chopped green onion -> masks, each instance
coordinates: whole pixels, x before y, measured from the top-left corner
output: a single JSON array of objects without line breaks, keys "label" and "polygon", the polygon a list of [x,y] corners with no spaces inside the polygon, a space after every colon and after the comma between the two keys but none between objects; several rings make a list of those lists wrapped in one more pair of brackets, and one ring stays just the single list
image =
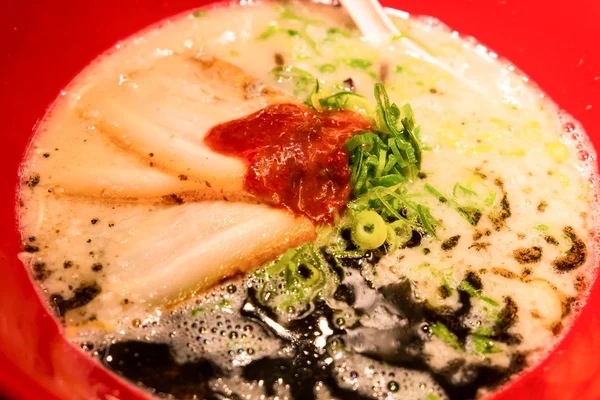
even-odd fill
[{"label": "chopped green onion", "polygon": [[298,32],[295,30],[290,30],[274,25],[269,25],[266,30],[257,37],[261,40],[265,40],[268,39],[274,35],[278,33],[288,33],[289,36],[295,36]]},{"label": "chopped green onion", "polygon": [[[387,93],[383,84],[377,83],[375,86],[376,111],[378,120],[377,129],[389,134],[396,142],[396,146],[403,151],[407,161],[411,164],[415,164],[413,168],[409,168],[408,174],[411,179],[415,178],[414,171],[420,169],[422,152],[420,141],[415,133],[414,113],[409,105],[402,106],[402,113],[396,104],[390,104]],[[397,161],[400,161],[400,157],[395,153]],[[403,129],[398,130],[400,121]],[[401,115],[405,116],[401,119]]]},{"label": "chopped green onion", "polygon": [[369,181],[371,185],[375,186],[392,187],[397,185],[406,181],[406,179],[401,175],[395,174],[391,174],[378,178],[374,178]]},{"label": "chopped green onion", "polygon": [[[332,295],[339,283],[337,276],[319,252],[315,249],[313,244],[307,244],[295,249],[288,249],[285,254],[276,261],[265,267],[265,276],[259,289],[257,298],[263,305],[270,306],[279,311],[286,313],[292,319],[295,313],[301,311],[320,294],[327,296]],[[289,312],[290,307],[296,312]]]},{"label": "chopped green onion", "polygon": [[412,236],[412,229],[404,220],[398,220],[388,225],[390,229],[394,236],[395,240],[398,245],[401,246],[408,242]]},{"label": "chopped green onion", "polygon": [[474,335],[471,338],[473,345],[474,351],[481,354],[488,354],[499,353],[503,350],[495,346],[493,341],[489,337]]},{"label": "chopped green onion", "polygon": [[258,40],[266,40],[277,34],[281,33],[285,33],[291,37],[297,37],[303,40],[313,49],[315,53],[319,54],[316,43],[305,31],[299,31],[295,29],[290,29],[282,27],[275,25],[270,25],[265,31],[258,36]]},{"label": "chopped green onion", "polygon": [[454,200],[445,196],[436,189],[430,184],[425,184],[425,190],[438,199],[441,203],[447,203],[451,207],[464,218],[473,226],[476,226],[482,216],[482,212],[478,208],[469,206],[461,206]]},{"label": "chopped green onion", "polygon": [[367,146],[371,146],[375,143],[375,139],[377,135],[371,132],[367,131],[363,131],[362,133],[357,133],[346,142],[345,146],[348,151],[352,152],[359,147]]},{"label": "chopped green onion", "polygon": [[451,195],[451,196],[455,197],[457,196],[459,192],[461,192],[466,195],[472,195],[476,196],[478,194],[477,193],[463,186],[458,183],[456,183],[452,190]]},{"label": "chopped green onion", "polygon": [[474,207],[457,207],[456,210],[459,214],[465,218],[472,226],[476,226],[481,218],[482,216],[482,212],[478,209]]},{"label": "chopped green onion", "polygon": [[204,312],[204,308],[197,308],[192,310],[192,316],[195,317],[201,313]]},{"label": "chopped green onion", "polygon": [[229,307],[231,306],[231,302],[228,300],[224,300],[218,304],[220,305],[218,306],[223,307]]},{"label": "chopped green onion", "polygon": [[366,69],[370,67],[373,63],[370,61],[363,59],[351,59],[347,61],[347,65],[352,68],[362,69]]},{"label": "chopped green onion", "polygon": [[494,204],[496,197],[496,192],[494,191],[490,191],[490,192],[484,201],[484,204],[488,207],[494,206],[492,205]]},{"label": "chopped green onion", "polygon": [[360,258],[364,256],[364,252],[362,251],[357,251],[335,250],[328,253],[334,257],[343,258]]},{"label": "chopped green onion", "polygon": [[436,322],[436,323],[430,326],[431,333],[439,338],[454,348],[460,351],[461,346],[456,337],[444,324],[440,322]]},{"label": "chopped green onion", "polygon": [[340,35],[347,38],[348,37],[350,37],[350,35],[349,31],[339,28],[329,28],[327,32],[328,35]]},{"label": "chopped green onion", "polygon": [[377,212],[370,210],[362,212],[355,216],[354,224],[351,231],[351,236],[354,243],[359,247],[367,250],[377,248],[385,243],[387,236],[387,227],[385,222]]},{"label": "chopped green onion", "polygon": [[444,196],[437,190],[431,185],[428,182],[425,186],[426,191],[427,191],[435,197],[442,203],[444,203],[448,202],[448,199]]},{"label": "chopped green onion", "polygon": [[337,68],[335,65],[331,64],[324,64],[319,67],[319,71],[322,73],[331,73],[335,72]]},{"label": "chopped green onion", "polygon": [[430,210],[426,207],[418,204],[417,208],[417,212],[420,220],[426,232],[434,238],[439,240],[438,236],[434,233],[437,226],[439,226],[439,222],[432,216]]},{"label": "chopped green onion", "polygon": [[489,337],[489,336],[493,335],[494,330],[490,327],[480,327],[475,330],[472,333],[477,336],[485,336]]},{"label": "chopped green onion", "polygon": [[[295,93],[298,94],[307,90],[310,84],[316,81],[318,82],[311,73],[300,68],[292,66],[276,66],[270,72],[277,78],[279,82],[290,81],[294,83],[295,87]],[[318,83],[316,84],[316,90],[319,90]]]},{"label": "chopped green onion", "polygon": [[361,95],[351,92],[344,91],[319,99],[319,104],[321,109],[330,110],[334,110],[345,109],[357,112],[361,112],[365,114],[369,113],[371,107],[368,101]]},{"label": "chopped green onion", "polygon": [[481,300],[493,306],[498,307],[499,303],[492,299],[483,295],[482,295],[481,291],[480,291],[476,289],[466,281],[462,281],[460,285],[459,284],[459,289],[461,289],[468,293],[469,295],[473,297]]},{"label": "chopped green onion", "polygon": [[[380,178],[385,168],[386,164],[387,153],[385,149],[380,149],[379,152],[379,156],[377,168],[375,174],[375,178]],[[387,185],[388,187],[393,185]]]},{"label": "chopped green onion", "polygon": [[300,68],[292,66],[276,66],[270,71],[278,78],[283,79],[302,78],[306,79],[310,79],[311,82],[315,79],[311,73]]}]

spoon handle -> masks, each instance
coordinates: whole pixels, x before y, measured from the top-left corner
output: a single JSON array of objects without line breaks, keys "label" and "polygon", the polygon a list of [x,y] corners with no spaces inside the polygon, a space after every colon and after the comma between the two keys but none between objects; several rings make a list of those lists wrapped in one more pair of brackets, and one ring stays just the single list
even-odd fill
[{"label": "spoon handle", "polygon": [[378,0],[338,0],[346,10],[353,20],[361,32],[364,38],[374,44],[389,44],[392,38],[396,37],[397,43],[401,43],[404,47],[406,52],[415,58],[420,59],[439,68],[455,78],[461,81],[476,93],[483,95],[481,88],[474,83],[466,79],[461,72],[435,57],[426,49],[422,47],[409,38],[402,34],[393,23],[381,5]]},{"label": "spoon handle", "polygon": [[399,31],[385,12],[378,0],[339,0],[355,22],[362,33],[367,40],[375,42],[389,41],[394,36],[398,35]]}]

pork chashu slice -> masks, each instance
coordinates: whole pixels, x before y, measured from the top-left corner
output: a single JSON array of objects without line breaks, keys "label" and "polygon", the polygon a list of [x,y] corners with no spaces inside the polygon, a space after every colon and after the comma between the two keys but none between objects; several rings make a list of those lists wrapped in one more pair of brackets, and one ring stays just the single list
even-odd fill
[{"label": "pork chashu slice", "polygon": [[[297,217],[284,210],[265,205],[231,201],[223,202],[207,200],[227,195],[230,200],[247,199],[243,189],[245,166],[239,160],[214,153],[204,145],[203,138],[210,128],[216,124],[247,115],[270,104],[298,102],[286,95],[265,87],[234,65],[212,57],[175,55],[160,59],[149,68],[132,72],[118,82],[109,80],[86,87],[76,107],[77,114],[93,125],[96,131],[119,149],[117,153],[135,157],[141,169],[148,168],[177,179],[184,177],[185,183],[198,183],[207,190],[197,189],[197,197],[184,197],[184,204],[172,206],[143,217],[120,222],[124,232],[111,228],[112,233],[102,238],[106,245],[102,252],[105,268],[99,281],[100,293],[91,303],[67,313],[66,320],[69,325],[85,323],[87,316],[94,315],[97,320],[110,325],[132,304],[157,307],[173,304],[204,290],[233,275],[245,272],[275,258],[289,247],[294,247],[314,239],[315,227],[306,217]],[[146,186],[151,199],[156,193],[156,187],[149,185],[140,186],[134,179],[136,197],[143,197]],[[123,188],[114,195],[118,202],[120,193],[128,193]],[[75,244],[62,249],[69,252]],[[65,253],[64,259],[74,258]]]},{"label": "pork chashu slice", "polygon": [[[77,235],[63,235],[40,254],[48,253],[57,260],[71,260],[74,267],[66,271],[59,264],[45,283],[66,286],[65,282],[75,288],[93,285],[95,294],[91,301],[81,301],[77,308],[64,308],[64,315],[67,326],[87,323],[90,319],[114,327],[123,316],[142,318],[156,308],[167,308],[211,288],[224,280],[247,272],[275,258],[290,247],[295,247],[314,239],[315,233],[312,223],[304,217],[298,218],[286,211],[265,205],[240,202],[208,201],[174,206],[161,206],[149,211],[142,206],[130,206],[129,212],[115,215],[118,221],[113,227],[92,225],[77,218],[63,222],[62,229],[66,232],[78,232]],[[83,237],[96,244],[93,261],[79,245]],[[91,205],[97,214],[110,213],[111,205]],[[33,265],[34,255],[23,252],[20,257],[27,263]],[[73,301],[74,294],[60,292],[61,297],[68,303]],[[52,232],[39,232],[40,238],[53,237]],[[90,267],[90,261],[102,267],[98,272]]]},{"label": "pork chashu slice", "polygon": [[189,181],[203,184],[207,187],[196,190],[196,195],[202,199],[227,197],[231,199],[252,197],[243,190],[243,180],[246,167],[240,160],[216,153],[204,145],[204,137],[212,126],[253,113],[270,104],[281,103],[297,103],[296,99],[263,85],[255,78],[246,74],[242,69],[221,59],[204,55],[172,55],[158,60],[147,69],[137,70],[125,75],[120,79],[97,83],[85,90],[77,106],[78,114],[92,122],[97,130],[108,137],[120,147],[137,155],[141,161],[176,177],[184,177]]}]

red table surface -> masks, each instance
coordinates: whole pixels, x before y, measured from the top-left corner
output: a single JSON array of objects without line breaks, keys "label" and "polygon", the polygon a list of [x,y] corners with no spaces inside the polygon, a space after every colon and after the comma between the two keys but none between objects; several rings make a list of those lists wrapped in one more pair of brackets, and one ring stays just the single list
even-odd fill
[{"label": "red table surface", "polygon": [[[20,249],[15,220],[15,195],[17,168],[36,123],[61,89],[88,63],[118,40],[171,15],[209,3],[201,0],[40,0],[30,1],[2,0],[0,5],[0,235],[0,390],[8,399],[128,399],[140,396],[138,391],[120,381],[63,340],[53,318],[46,313],[16,255]],[[600,2],[596,0],[573,0],[566,2],[539,0],[401,0],[382,3],[417,14],[433,15],[462,33],[472,35],[523,70],[566,110],[583,123],[596,146],[600,143],[600,53],[598,43],[600,36]],[[595,287],[587,305],[562,343],[543,364],[496,396],[494,400],[547,399],[600,399],[600,368],[600,315],[600,280]]]}]

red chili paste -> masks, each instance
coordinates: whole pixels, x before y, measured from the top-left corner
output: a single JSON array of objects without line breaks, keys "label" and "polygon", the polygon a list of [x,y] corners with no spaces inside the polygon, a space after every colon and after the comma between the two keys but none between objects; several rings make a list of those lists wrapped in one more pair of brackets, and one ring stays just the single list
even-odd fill
[{"label": "red chili paste", "polygon": [[249,192],[270,203],[283,206],[298,214],[305,215],[317,223],[330,222],[348,200],[351,191],[348,161],[349,155],[343,144],[356,132],[370,129],[370,125],[361,115],[348,111],[320,112],[303,105],[287,104],[275,104],[245,117],[217,125],[210,130],[204,139],[206,144],[216,152],[243,160],[248,166],[243,187]]}]

